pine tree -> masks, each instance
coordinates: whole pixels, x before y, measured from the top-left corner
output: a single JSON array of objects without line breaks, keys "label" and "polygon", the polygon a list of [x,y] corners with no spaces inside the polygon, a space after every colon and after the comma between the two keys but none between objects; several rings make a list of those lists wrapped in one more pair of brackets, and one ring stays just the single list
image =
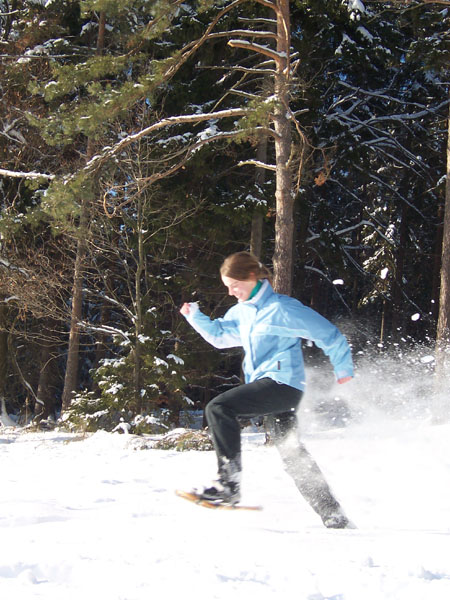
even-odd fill
[{"label": "pine tree", "polygon": [[[364,305],[364,315],[377,315],[384,303],[386,331],[402,324],[402,314],[409,306],[416,311],[429,304],[430,271],[421,267],[434,249],[437,205],[443,201],[442,158],[445,135],[441,121],[448,108],[443,75],[436,66],[444,55],[442,17],[436,18],[428,7],[403,12],[384,5],[314,1],[294,2],[170,2],[140,3],[86,2],[70,6],[58,1],[47,5],[22,3],[18,14],[5,29],[8,59],[2,62],[1,154],[3,179],[2,254],[18,267],[33,264],[33,278],[9,269],[4,294],[20,291],[14,310],[33,307],[28,314],[37,332],[53,312],[60,325],[67,322],[69,268],[77,243],[85,248],[77,278],[80,303],[72,327],[79,327],[81,362],[68,391],[78,388],[79,379],[99,397],[99,381],[91,387],[88,361],[98,367],[102,359],[124,358],[128,399],[137,415],[141,390],[153,383],[147,365],[152,356],[164,361],[175,352],[177,322],[175,306],[196,292],[206,306],[220,313],[225,305],[216,269],[225,254],[250,245],[251,221],[256,211],[264,229],[261,257],[274,256],[278,290],[290,291],[291,255],[296,252],[294,293],[320,310],[338,312]],[[205,396],[219,386],[212,373],[225,372],[240,359],[233,353],[216,359],[201,350],[207,376],[205,383],[196,360],[186,357],[186,369],[203,385]],[[163,342],[164,350],[135,341],[151,326],[145,312],[150,305],[157,306],[160,329],[173,332]],[[111,340],[115,326],[133,341],[125,348]],[[41,313],[37,310],[45,291],[54,301]],[[341,291],[333,282],[337,277],[354,283]],[[26,240],[27,255],[16,251],[19,239]],[[259,149],[268,143],[264,159],[255,160]],[[290,244],[296,216],[296,247]],[[284,38],[277,36],[277,14]],[[264,183],[254,176],[264,168]]]},{"label": "pine tree", "polygon": [[[313,227],[310,233],[312,247],[304,259],[316,279],[318,272],[326,283],[322,289],[337,291],[331,283],[338,273],[348,269],[352,278],[357,277],[365,289],[359,295],[379,306],[377,298],[392,307],[393,327],[400,303],[409,303],[416,313],[418,302],[425,308],[429,300],[417,296],[417,273],[406,263],[400,269],[402,245],[406,239],[411,253],[420,251],[413,234],[402,235],[411,229],[410,224],[422,221],[422,229],[432,232],[438,198],[436,184],[440,177],[442,133],[437,130],[445,104],[439,72],[428,63],[428,68],[424,64],[433,53],[426,36],[433,33],[436,44],[442,43],[442,25],[424,8],[418,20],[410,10],[401,19],[397,11],[388,12],[384,4],[348,4],[348,8],[339,4],[314,2],[315,10],[305,11],[299,2],[297,35],[293,37],[295,46],[308,53],[308,59],[304,61],[302,76],[314,82],[298,107],[308,109],[302,120],[316,150],[316,170],[303,190],[303,198],[307,198],[309,218]],[[420,242],[425,254],[434,240],[432,235]],[[381,270],[390,267],[389,281],[380,278]],[[408,279],[410,290],[400,283]],[[347,294],[348,301],[354,305],[351,295]],[[431,142],[430,131],[436,132]],[[312,43],[320,37],[321,43]]]}]

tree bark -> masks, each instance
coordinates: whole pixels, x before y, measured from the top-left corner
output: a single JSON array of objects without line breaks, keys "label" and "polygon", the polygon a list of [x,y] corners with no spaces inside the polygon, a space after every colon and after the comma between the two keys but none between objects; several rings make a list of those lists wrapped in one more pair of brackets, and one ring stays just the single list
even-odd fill
[{"label": "tree bark", "polygon": [[448,126],[447,151],[447,169],[443,233],[441,271],[441,279],[439,305],[439,315],[437,328],[436,347],[436,374],[440,388],[447,388],[448,384],[450,363],[450,115],[449,113]]},{"label": "tree bark", "polygon": [[293,257],[293,243],[294,221],[293,213],[294,201],[292,186],[292,176],[290,166],[291,148],[292,144],[291,123],[288,115],[290,74],[290,21],[289,2],[285,0],[278,0],[277,5],[277,50],[279,57],[276,61],[275,88],[276,105],[274,117],[276,165],[276,194],[275,252],[273,257],[274,279],[274,289],[279,293],[290,294],[292,289]]},{"label": "tree bark", "polygon": [[82,206],[82,212],[76,254],[74,269],[74,275],[72,297],[71,324],[70,329],[66,368],[64,382],[64,387],[62,397],[62,412],[68,409],[71,403],[73,395],[77,388],[78,382],[79,349],[80,341],[80,323],[82,319],[83,295],[83,274],[86,249],[85,233],[87,222],[87,207]]},{"label": "tree bark", "polygon": [[143,315],[141,283],[142,272],[144,272],[145,260],[143,233],[143,208],[141,198],[138,198],[138,211],[137,228],[138,248],[137,265],[135,277],[135,301],[134,299],[136,317],[135,324],[135,339],[134,358],[134,393],[136,405],[136,410],[140,412],[142,409],[142,398],[141,394],[142,384],[142,363],[140,341],[140,337],[143,332]]},{"label": "tree bark", "polygon": [[0,397],[3,397],[5,392],[6,386],[7,371],[8,357],[8,333],[6,329],[7,307],[4,302],[0,302]]}]

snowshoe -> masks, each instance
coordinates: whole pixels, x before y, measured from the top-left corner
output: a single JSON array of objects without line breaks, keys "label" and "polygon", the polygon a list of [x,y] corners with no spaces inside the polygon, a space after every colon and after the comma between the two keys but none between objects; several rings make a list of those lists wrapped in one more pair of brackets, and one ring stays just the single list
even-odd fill
[{"label": "snowshoe", "polygon": [[215,504],[227,504],[232,505],[237,504],[240,500],[240,488],[239,483],[233,482],[226,482],[214,481],[209,487],[205,487],[202,491],[198,492],[201,499],[202,499]]},{"label": "snowshoe", "polygon": [[238,503],[240,499],[241,463],[240,456],[235,457],[237,458],[231,460],[224,457],[219,458],[218,480],[213,481],[211,485],[198,492],[202,499],[212,503],[233,505]]}]

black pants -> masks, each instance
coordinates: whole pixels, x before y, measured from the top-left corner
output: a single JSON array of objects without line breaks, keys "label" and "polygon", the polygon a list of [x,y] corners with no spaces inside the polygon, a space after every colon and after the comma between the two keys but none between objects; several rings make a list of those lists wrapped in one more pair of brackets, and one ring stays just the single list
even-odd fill
[{"label": "black pants", "polygon": [[288,385],[280,384],[269,378],[264,378],[251,383],[239,386],[221,394],[208,403],[206,407],[206,415],[207,421],[218,457],[233,460],[241,453],[241,444],[240,425],[236,417],[248,418],[281,413],[290,413],[294,415],[299,405],[302,396],[302,392]]},{"label": "black pants", "polygon": [[220,466],[223,457],[240,465],[241,439],[239,417],[269,416],[267,422],[272,436],[282,458],[286,470],[293,479],[298,489],[314,510],[324,519],[330,515],[342,512],[339,504],[333,495],[319,467],[299,439],[298,432],[297,410],[302,396],[302,392],[288,385],[280,384],[268,377],[251,383],[242,385],[221,394],[208,403],[206,407],[206,416]]}]

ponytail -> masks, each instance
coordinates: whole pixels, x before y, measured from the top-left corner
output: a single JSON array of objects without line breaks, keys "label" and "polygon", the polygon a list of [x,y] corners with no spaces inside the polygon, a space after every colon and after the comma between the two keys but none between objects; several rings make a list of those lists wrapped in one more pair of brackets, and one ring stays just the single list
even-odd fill
[{"label": "ponytail", "polygon": [[257,257],[250,253],[245,251],[232,254],[225,259],[220,269],[220,274],[223,276],[238,280],[239,281],[245,281],[251,278],[252,274],[258,279],[267,279],[272,283],[272,275],[269,269],[259,261]]}]

